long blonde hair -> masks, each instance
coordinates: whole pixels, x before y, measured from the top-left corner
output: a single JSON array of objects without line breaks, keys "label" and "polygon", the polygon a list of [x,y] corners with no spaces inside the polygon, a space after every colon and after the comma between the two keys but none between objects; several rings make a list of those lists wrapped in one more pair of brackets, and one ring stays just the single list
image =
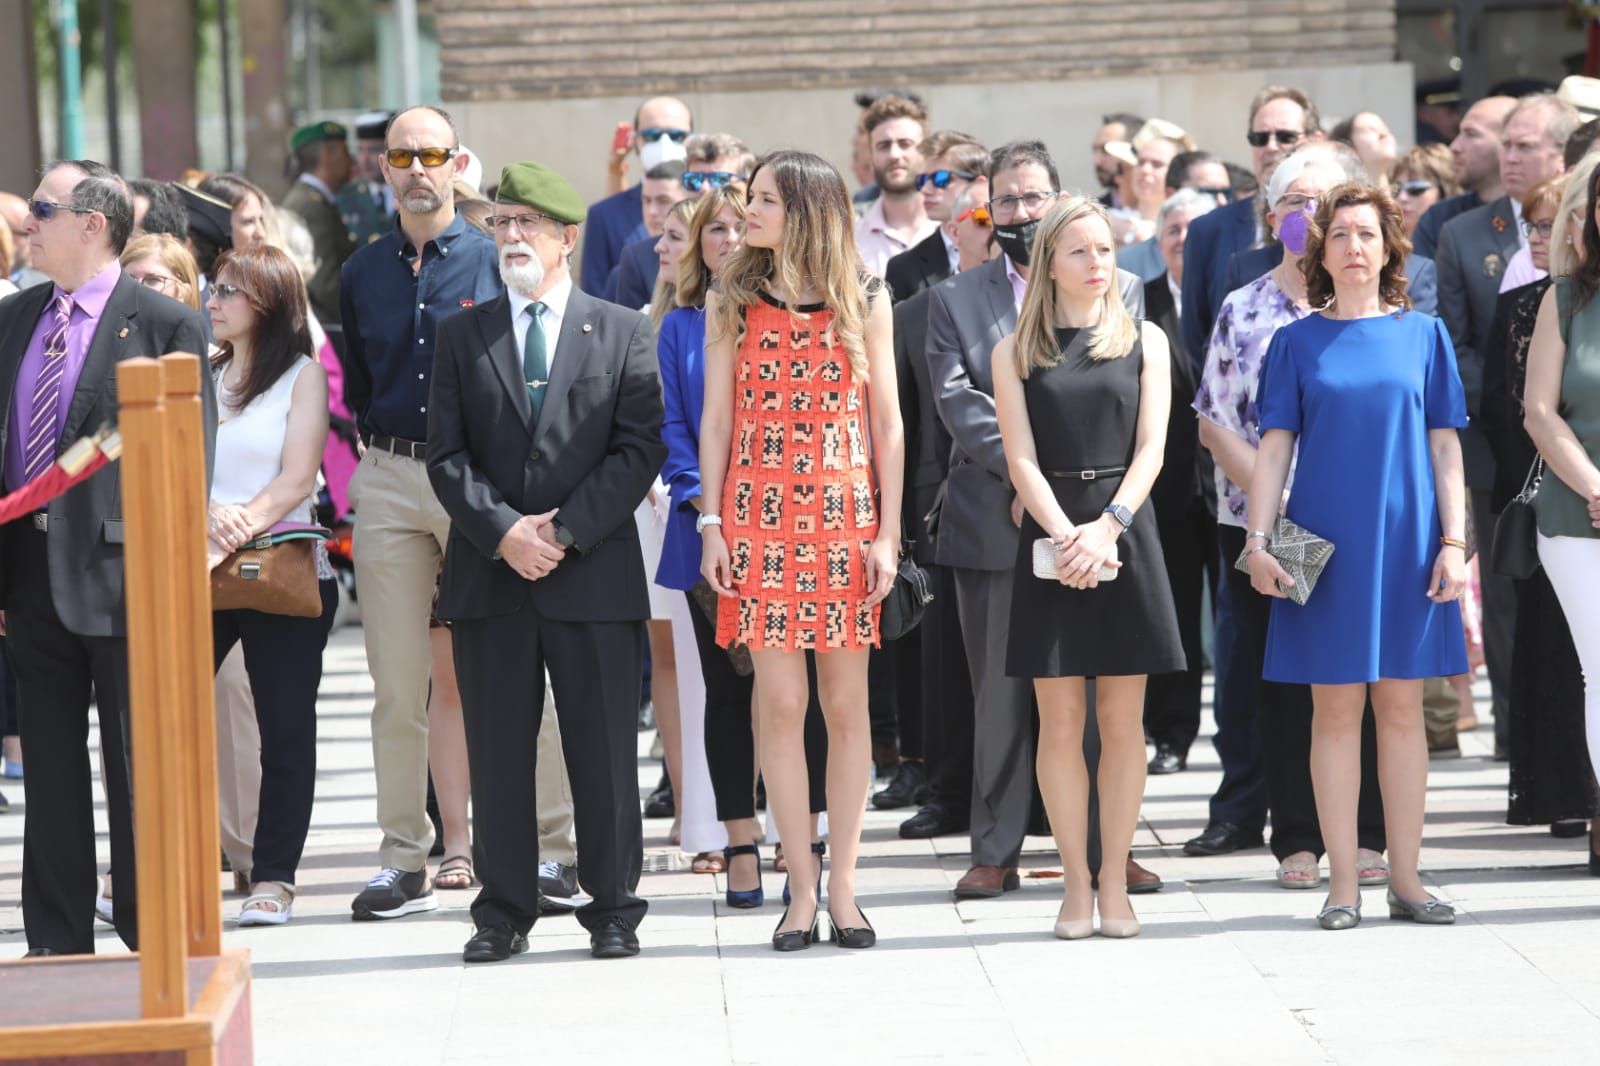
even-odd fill
[{"label": "long blonde hair", "polygon": [[[650,306],[649,319],[653,330],[659,330],[661,321],[669,311],[677,307],[678,269],[659,271]],[[674,220],[682,222],[687,226],[697,204],[694,200],[686,199],[673,204],[663,222],[663,233],[667,223]],[[692,244],[684,251],[684,259],[688,256]]]},{"label": "long blonde hair", "polygon": [[146,233],[133,238],[125,247],[119,262],[124,268],[148,256],[156,256],[178,282],[180,294],[174,298],[195,310],[201,310],[198,268],[192,255],[182,242],[169,234],[161,233]]},{"label": "long blonde hair", "polygon": [[[836,169],[818,155],[784,149],[761,159],[751,176],[751,187],[761,170],[771,168],[785,213],[784,235],[779,251],[752,246],[747,240],[730,259],[718,277],[719,299],[708,327],[708,343],[731,337],[737,347],[744,335],[744,308],[755,305],[774,284],[792,299],[810,286],[818,290],[833,318],[828,330],[833,344],[843,349],[858,380],[868,380],[865,334],[868,303],[862,264],[855,243],[854,218],[845,184]],[[806,318],[807,314],[790,308],[793,317]]]},{"label": "long blonde hair", "polygon": [[[1580,263],[1572,239],[1574,235],[1571,219],[1575,213],[1579,218],[1577,230],[1582,234],[1588,208],[1589,188],[1597,166],[1600,162],[1600,155],[1590,153],[1582,158],[1566,175],[1566,180],[1549,241],[1549,273],[1553,278],[1573,274]],[[1585,257],[1594,257],[1600,250],[1584,247]]]},{"label": "long blonde hair", "polygon": [[[1062,355],[1055,334],[1056,308],[1056,287],[1050,275],[1050,262],[1061,234],[1068,225],[1086,217],[1097,217],[1111,233],[1109,215],[1100,203],[1077,194],[1060,199],[1041,220],[1029,257],[1031,266],[1013,344],[1018,377],[1026,379],[1034,368],[1043,369],[1055,365]],[[1101,298],[1101,313],[1088,347],[1088,357],[1098,360],[1120,358],[1131,352],[1138,337],[1138,327],[1127,310],[1114,274]]]},{"label": "long blonde hair", "polygon": [[679,307],[702,307],[706,301],[706,294],[712,284],[712,273],[705,263],[702,240],[704,231],[721,212],[723,207],[729,207],[742,220],[746,214],[744,185],[729,185],[716,188],[699,200],[689,223],[689,237],[688,246],[678,265],[676,300]]}]

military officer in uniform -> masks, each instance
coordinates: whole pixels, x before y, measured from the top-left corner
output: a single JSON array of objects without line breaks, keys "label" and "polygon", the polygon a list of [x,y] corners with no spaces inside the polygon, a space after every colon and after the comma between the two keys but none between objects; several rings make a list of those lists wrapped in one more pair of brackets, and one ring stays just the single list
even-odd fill
[{"label": "military officer in uniform", "polygon": [[339,281],[341,267],[356,247],[336,201],[337,194],[351,180],[352,164],[345,126],[327,120],[300,127],[292,134],[291,147],[299,174],[280,206],[299,215],[310,233],[318,265],[307,287],[312,310],[343,354],[340,320]]}]

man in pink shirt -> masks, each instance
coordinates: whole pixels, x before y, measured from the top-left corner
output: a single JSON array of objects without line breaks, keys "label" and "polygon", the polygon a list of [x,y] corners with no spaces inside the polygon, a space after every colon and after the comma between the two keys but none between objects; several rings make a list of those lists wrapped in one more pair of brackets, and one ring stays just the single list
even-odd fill
[{"label": "man in pink shirt", "polygon": [[903,97],[892,95],[881,97],[867,109],[863,122],[871,152],[874,175],[880,194],[858,223],[856,234],[859,252],[868,272],[882,277],[889,259],[925,239],[937,228],[937,222],[927,216],[915,182],[924,161],[918,147],[924,139],[928,115],[924,106]]}]

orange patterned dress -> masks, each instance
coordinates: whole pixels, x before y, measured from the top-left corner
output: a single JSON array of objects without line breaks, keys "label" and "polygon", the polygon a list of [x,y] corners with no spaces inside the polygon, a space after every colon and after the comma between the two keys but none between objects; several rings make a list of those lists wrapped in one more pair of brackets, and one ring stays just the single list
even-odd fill
[{"label": "orange patterned dress", "polygon": [[763,292],[763,301],[746,308],[745,333],[736,360],[732,450],[722,495],[723,535],[729,547],[735,598],[719,599],[716,642],[724,646],[743,644],[755,649],[826,650],[877,647],[879,606],[867,606],[866,554],[879,529],[873,477],[866,448],[864,392],[843,350],[832,345],[826,332],[833,313],[821,305],[801,305],[802,318]]}]

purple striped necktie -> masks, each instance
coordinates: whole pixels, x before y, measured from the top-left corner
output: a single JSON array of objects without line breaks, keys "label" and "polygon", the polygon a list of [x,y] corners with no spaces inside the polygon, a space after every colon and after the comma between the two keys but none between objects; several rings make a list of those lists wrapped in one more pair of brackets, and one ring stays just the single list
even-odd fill
[{"label": "purple striped necktie", "polygon": [[44,363],[36,383],[24,453],[24,483],[30,483],[49,468],[56,458],[60,427],[58,410],[66,359],[67,333],[73,304],[70,295],[62,294],[55,303],[55,320],[45,337]]}]

